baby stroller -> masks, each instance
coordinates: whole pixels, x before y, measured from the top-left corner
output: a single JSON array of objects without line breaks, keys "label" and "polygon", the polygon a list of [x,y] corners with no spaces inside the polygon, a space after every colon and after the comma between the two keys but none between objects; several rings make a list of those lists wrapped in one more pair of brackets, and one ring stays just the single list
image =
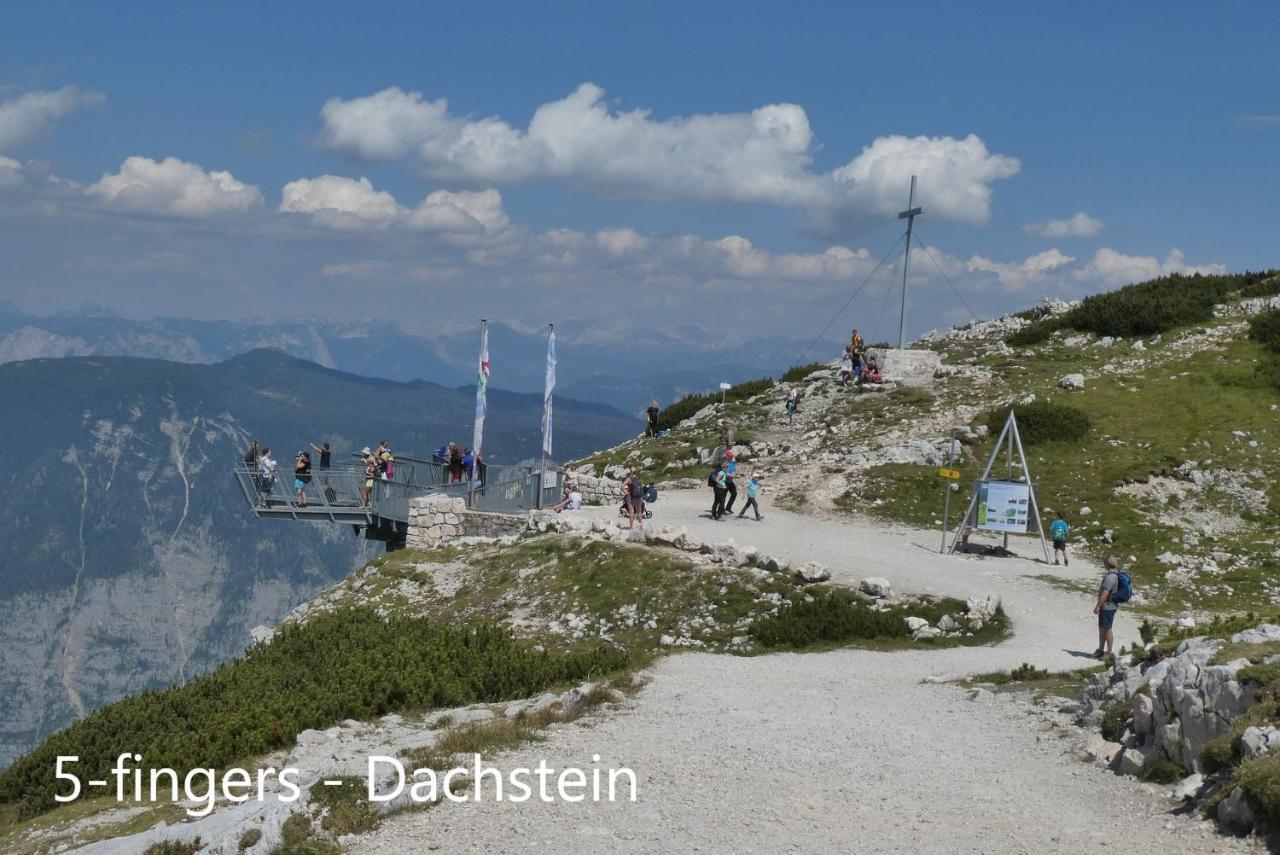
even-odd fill
[{"label": "baby stroller", "polygon": [[[644,510],[643,511],[643,519],[651,519],[653,515],[649,506],[657,500],[657,490],[655,484],[650,484],[645,485],[642,493]],[[621,517],[628,517],[628,510],[626,498],[624,499],[619,508],[619,513]]]}]

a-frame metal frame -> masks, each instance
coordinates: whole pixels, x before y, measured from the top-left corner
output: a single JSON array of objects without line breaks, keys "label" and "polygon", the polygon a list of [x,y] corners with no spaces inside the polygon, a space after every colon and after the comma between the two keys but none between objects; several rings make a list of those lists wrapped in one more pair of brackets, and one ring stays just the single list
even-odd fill
[{"label": "a-frame metal frame", "polygon": [[[1013,466],[1015,450],[1028,486],[1031,511],[1035,518],[1045,562],[1050,561],[1034,483],[1026,459],[1014,411],[1011,406],[1008,417],[996,442],[983,472],[975,486],[966,513],[956,531],[948,553],[954,553],[962,537],[976,522],[976,507],[979,495],[977,483],[987,480],[999,455],[1005,450],[1007,457],[1007,481],[1013,482]],[[1004,536],[1004,548],[1008,550],[1008,532]]]}]

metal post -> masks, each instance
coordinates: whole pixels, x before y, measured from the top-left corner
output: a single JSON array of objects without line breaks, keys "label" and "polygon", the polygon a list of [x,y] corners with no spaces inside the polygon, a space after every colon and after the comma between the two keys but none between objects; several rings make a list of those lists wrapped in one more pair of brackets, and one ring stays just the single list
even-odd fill
[{"label": "metal post", "polygon": [[[537,493],[536,508],[540,510],[543,509],[543,497],[546,469],[546,438],[544,429],[543,435],[541,464],[537,487]],[[549,322],[549,334],[554,332],[554,324]]]},{"label": "metal post", "polygon": [[[474,441],[477,437],[473,436],[473,459],[472,470],[468,477],[466,504],[468,508],[474,508],[474,477],[480,453],[479,444]],[[487,345],[487,318],[481,318],[481,357]],[[487,410],[487,387],[486,389],[486,412]],[[483,373],[483,365],[479,368]],[[446,459],[445,466],[449,465]]]},{"label": "metal post", "polygon": [[916,186],[917,176],[913,175],[910,184],[908,209],[898,214],[899,219],[907,219],[908,223],[906,237],[906,244],[903,267],[903,279],[900,314],[899,343],[899,349],[905,349],[905,318],[909,261],[913,228],[914,218],[922,213],[922,208],[914,207],[914,194]]},{"label": "metal post", "polygon": [[[949,509],[949,498],[952,491],[952,479],[944,477],[944,510],[942,520],[942,538],[940,548],[940,554],[946,553],[946,545]],[[948,449],[947,462],[948,468],[951,468],[954,462],[958,428],[953,427],[951,437],[951,443]]]},{"label": "metal post", "polygon": [[[1006,481],[1012,482],[1013,455],[1014,453],[1014,434],[1016,430],[1016,421],[1014,429],[1009,431],[1007,437],[1007,472]],[[1003,548],[1007,553],[1009,546],[1009,533],[1005,532],[1003,536]],[[1011,417],[1013,410],[1011,406]]]}]

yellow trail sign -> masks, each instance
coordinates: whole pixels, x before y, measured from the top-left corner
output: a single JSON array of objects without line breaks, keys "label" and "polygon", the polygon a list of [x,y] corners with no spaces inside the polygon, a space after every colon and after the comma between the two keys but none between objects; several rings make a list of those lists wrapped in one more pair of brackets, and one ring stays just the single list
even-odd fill
[{"label": "yellow trail sign", "polygon": [[961,475],[960,471],[952,469],[940,468],[937,474],[941,477],[951,479],[959,479]]}]

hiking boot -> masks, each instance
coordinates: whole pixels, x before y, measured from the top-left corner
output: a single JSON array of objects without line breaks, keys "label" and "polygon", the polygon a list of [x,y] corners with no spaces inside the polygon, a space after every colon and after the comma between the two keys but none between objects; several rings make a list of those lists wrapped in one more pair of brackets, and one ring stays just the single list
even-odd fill
[{"label": "hiking boot", "polygon": [[1064,564],[1065,566],[1069,566],[1069,559],[1064,558]]},{"label": "hiking boot", "polygon": [[1098,648],[1092,655],[1094,659],[1101,660],[1105,658],[1105,653],[1102,648]]}]

